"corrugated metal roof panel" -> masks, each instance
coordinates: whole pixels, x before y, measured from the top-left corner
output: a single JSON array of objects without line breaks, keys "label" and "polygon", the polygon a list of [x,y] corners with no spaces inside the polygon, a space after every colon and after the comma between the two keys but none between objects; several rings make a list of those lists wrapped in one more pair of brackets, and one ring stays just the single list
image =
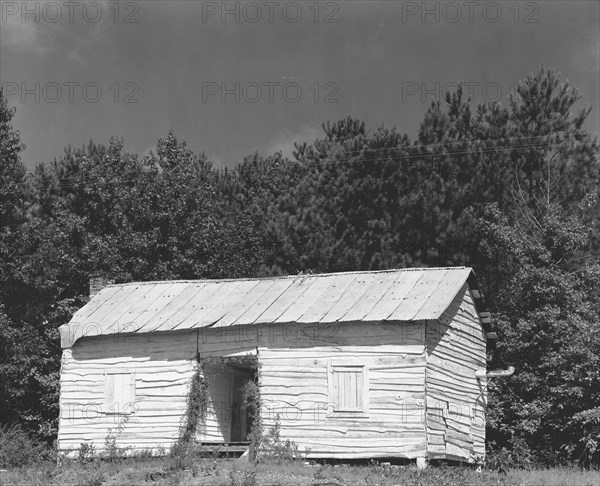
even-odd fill
[{"label": "corrugated metal roof panel", "polygon": [[210,309],[211,302],[217,303],[220,297],[225,299],[222,290],[226,283],[217,281],[213,283],[207,282],[203,282],[198,285],[199,291],[192,298],[186,306],[181,308],[171,319],[173,321],[174,329],[180,329],[205,327],[211,324],[203,319]]},{"label": "corrugated metal roof panel", "polygon": [[[154,317],[157,308],[156,306],[157,302],[161,305],[160,309],[167,304],[161,297],[172,285],[162,285],[160,286],[154,286],[144,293],[141,299],[135,301],[134,305],[131,307],[126,320],[127,324],[127,332],[143,332],[143,326]],[[117,322],[118,317],[114,316],[108,316],[111,321]],[[133,295],[129,297],[133,301]],[[128,305],[127,301],[124,305]]]},{"label": "corrugated metal roof panel", "polygon": [[423,276],[423,272],[416,271],[406,272],[396,274],[396,278],[392,285],[390,285],[387,291],[378,304],[371,310],[369,315],[370,319],[375,321],[386,320],[391,316],[402,303],[405,298]]},{"label": "corrugated metal roof panel", "polygon": [[375,278],[375,274],[367,274],[354,276],[353,275],[352,282],[338,301],[320,321],[324,323],[331,322],[346,321],[345,317],[349,310],[362,296],[367,290]]},{"label": "corrugated metal roof panel", "polygon": [[239,280],[222,285],[224,286],[206,302],[206,307],[203,313],[198,316],[199,320],[205,324],[211,326],[223,317],[227,312],[230,305],[233,305],[243,292],[249,283],[254,285],[254,282],[251,282]]},{"label": "corrugated metal roof panel", "polygon": [[174,319],[177,314],[181,309],[191,307],[190,302],[199,292],[203,287],[202,285],[190,285],[186,283],[175,283],[171,290],[173,297],[165,307],[157,312],[155,317],[156,325],[152,332],[160,331],[169,327],[175,329],[178,323]]},{"label": "corrugated metal roof panel", "polygon": [[304,279],[301,285],[306,286],[306,290],[297,298],[275,322],[277,323],[298,322],[301,317],[315,302],[321,298],[327,287],[335,282],[336,278],[312,278],[308,277]]},{"label": "corrugated metal roof panel", "polygon": [[276,280],[261,281],[260,289],[262,290],[262,293],[252,306],[247,308],[243,315],[240,316],[236,322],[237,325],[245,325],[255,323],[278,299],[294,282],[292,279],[274,279]]},{"label": "corrugated metal roof panel", "polygon": [[126,300],[109,314],[108,313],[103,316],[103,321],[117,323],[119,323],[119,328],[117,332],[133,332],[132,325],[129,323],[137,317],[139,313],[146,309],[148,302],[145,298],[145,295],[152,290],[151,286],[145,289],[142,287],[136,287],[127,300]]},{"label": "corrugated metal roof panel", "polygon": [[175,281],[136,283],[109,286],[91,299],[89,303],[77,312],[69,324],[61,327],[61,344],[67,348],[83,335],[113,334],[117,332],[157,332],[213,326],[218,327],[264,323],[326,323],[356,321],[403,321],[435,319],[442,315],[470,276],[471,269],[463,267],[449,267],[307,275],[258,279]]},{"label": "corrugated metal roof panel", "polygon": [[293,279],[291,285],[273,301],[272,305],[268,307],[264,313],[259,316],[255,323],[264,323],[262,324],[274,323],[284,314],[286,310],[296,302],[309,286],[302,283],[306,281],[306,277],[298,277]]},{"label": "corrugated metal roof panel", "polygon": [[303,323],[317,323],[321,321],[338,302],[344,298],[344,293],[355,280],[355,276],[343,274],[329,282],[320,298],[316,299],[306,310],[297,321]]},{"label": "corrugated metal roof panel", "polygon": [[162,286],[162,292],[157,291],[147,293],[145,297],[148,301],[149,304],[140,317],[135,321],[135,325],[139,326],[138,332],[151,332],[161,325],[161,321],[157,319],[157,314],[164,309],[172,306],[172,303],[175,298],[174,292],[182,289],[178,289],[179,284],[173,283],[172,285]]},{"label": "corrugated metal roof panel", "polygon": [[75,313],[72,320],[79,322],[89,318],[97,311],[102,308],[109,299],[113,298],[115,294],[122,291],[122,287],[111,286],[113,287],[107,287],[103,289],[97,294],[84,306]]},{"label": "corrugated metal roof panel", "polygon": [[419,320],[436,319],[448,308],[471,274],[471,270],[467,268],[459,271],[449,269],[444,277],[440,279],[435,288],[431,290],[426,304],[418,311]]},{"label": "corrugated metal roof panel", "polygon": [[[471,269],[455,268],[440,269],[439,272],[424,272],[422,277],[403,300],[401,305],[388,318],[388,320],[395,320],[404,321],[417,320],[436,319],[444,312],[435,313],[430,311],[430,307],[436,306],[445,305],[444,310],[448,307],[470,274]],[[448,287],[441,286],[442,282],[449,280],[454,283]]]},{"label": "corrugated metal roof panel", "polygon": [[[123,314],[125,310],[129,309],[129,303],[135,299],[134,296],[138,291],[139,287],[133,286],[124,286],[120,287],[119,291],[107,299],[103,305],[97,309],[95,313],[86,319],[87,323],[94,322],[106,329],[106,333],[110,334],[122,332],[120,329],[124,323],[115,325],[117,323],[122,322],[117,320]],[[143,289],[142,292],[144,293],[152,289]],[[103,289],[98,295],[102,294],[104,291]],[[94,302],[95,296],[90,302]],[[141,306],[140,310],[145,308]]]},{"label": "corrugated metal roof panel", "polygon": [[443,271],[434,273],[430,272],[423,272],[422,276],[408,293],[397,308],[389,317],[390,320],[400,320],[404,321],[419,320],[419,316],[418,312],[429,299],[438,282],[445,277],[446,271],[445,268]]},{"label": "corrugated metal roof panel", "polygon": [[343,320],[350,321],[372,320],[370,314],[371,312],[389,289],[396,279],[397,274],[391,273],[378,273],[372,282],[367,288],[365,293],[350,307]]},{"label": "corrugated metal roof panel", "polygon": [[231,300],[226,302],[226,306],[227,310],[225,315],[213,326],[217,327],[226,327],[235,324],[238,318],[245,313],[246,309],[254,303],[259,298],[262,293],[260,290],[261,285],[260,281],[255,280],[246,282],[239,288],[237,293],[235,296],[231,296]]}]

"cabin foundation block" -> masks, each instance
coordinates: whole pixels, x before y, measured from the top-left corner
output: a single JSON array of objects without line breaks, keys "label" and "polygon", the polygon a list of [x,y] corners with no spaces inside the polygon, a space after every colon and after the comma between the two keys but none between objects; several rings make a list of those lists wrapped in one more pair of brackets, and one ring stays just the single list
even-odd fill
[{"label": "cabin foundation block", "polygon": [[427,466],[427,461],[425,457],[417,457],[416,460],[416,465],[418,469],[425,469]]}]

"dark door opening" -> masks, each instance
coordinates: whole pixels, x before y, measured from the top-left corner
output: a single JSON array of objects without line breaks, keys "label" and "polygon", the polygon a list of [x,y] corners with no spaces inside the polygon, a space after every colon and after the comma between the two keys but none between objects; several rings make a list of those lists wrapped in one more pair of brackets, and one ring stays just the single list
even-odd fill
[{"label": "dark door opening", "polygon": [[254,379],[252,371],[237,368],[232,370],[231,381],[231,409],[230,442],[245,442],[251,430],[252,423],[248,416],[248,410],[244,409],[243,404],[243,390],[246,384]]}]

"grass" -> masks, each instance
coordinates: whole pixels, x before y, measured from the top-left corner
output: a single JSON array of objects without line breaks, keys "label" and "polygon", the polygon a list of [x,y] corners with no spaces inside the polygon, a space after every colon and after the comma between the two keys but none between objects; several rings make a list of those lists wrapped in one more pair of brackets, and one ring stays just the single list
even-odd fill
[{"label": "grass", "polygon": [[509,470],[505,473],[487,470],[477,471],[471,467],[431,466],[424,470],[417,470],[415,466],[393,466],[374,463],[367,465],[323,465],[301,462],[251,464],[231,459],[199,458],[187,464],[185,470],[173,467],[172,457],[157,458],[129,458],[117,460],[93,460],[87,461],[65,460],[59,465],[48,461],[12,468],[0,473],[0,486],[146,486],[150,484],[158,486],[318,486],[352,485],[369,486],[493,486],[594,486],[600,484],[600,471],[582,471],[576,468],[560,468],[540,470]]},{"label": "grass", "polygon": [[123,457],[124,449],[116,448],[116,441],[106,440],[111,448],[99,454],[90,444],[82,444],[75,459],[60,457],[37,439],[16,426],[2,426],[0,430],[0,486],[146,486],[150,484],[160,486],[413,486],[600,486],[600,471],[584,471],[578,468],[520,469],[508,467],[508,460],[498,456],[490,462],[503,470],[483,469],[479,471],[471,466],[432,465],[424,470],[418,470],[414,464],[403,466],[374,461],[360,464],[320,464],[300,459],[295,449],[278,440],[277,428],[269,435],[266,450],[259,463],[217,457],[200,446],[174,448],[158,458],[145,453],[132,457]]}]

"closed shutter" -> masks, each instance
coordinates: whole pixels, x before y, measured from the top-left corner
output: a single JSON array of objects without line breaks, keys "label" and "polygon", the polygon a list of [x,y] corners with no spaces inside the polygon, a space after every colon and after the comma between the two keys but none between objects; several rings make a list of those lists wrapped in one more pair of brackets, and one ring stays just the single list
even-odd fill
[{"label": "closed shutter", "polygon": [[135,405],[135,373],[107,373],[105,376],[105,392],[104,409],[105,413],[114,414],[130,414],[134,411]]},{"label": "closed shutter", "polygon": [[333,412],[355,412],[362,413],[367,411],[367,393],[368,389],[367,372],[365,365],[337,365],[333,364],[330,368],[329,378],[330,382],[330,395],[329,400],[333,407]]}]

